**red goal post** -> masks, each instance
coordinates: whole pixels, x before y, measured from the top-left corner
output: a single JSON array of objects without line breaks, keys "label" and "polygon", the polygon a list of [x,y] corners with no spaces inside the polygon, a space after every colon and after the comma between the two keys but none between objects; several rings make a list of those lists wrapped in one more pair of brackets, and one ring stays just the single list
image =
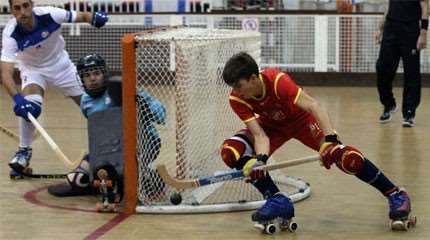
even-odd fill
[{"label": "red goal post", "polygon": [[127,34],[122,39],[122,63],[123,67],[122,78],[122,92],[123,116],[124,162],[124,212],[128,214],[135,213],[137,202],[137,172],[136,149],[137,136],[136,125],[137,122],[136,117],[136,106],[135,95],[131,93],[130,89],[135,89],[136,83],[136,73],[135,38],[136,34]]}]

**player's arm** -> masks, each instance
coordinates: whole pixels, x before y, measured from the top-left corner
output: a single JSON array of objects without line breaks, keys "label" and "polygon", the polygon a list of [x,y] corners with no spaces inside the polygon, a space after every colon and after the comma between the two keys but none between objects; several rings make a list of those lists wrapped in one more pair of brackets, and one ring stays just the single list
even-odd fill
[{"label": "player's arm", "polygon": [[146,92],[147,96],[146,97],[149,107],[149,109],[151,112],[154,118],[154,119],[151,120],[155,122],[158,124],[165,124],[166,120],[166,110],[163,104],[157,99]]},{"label": "player's arm", "polygon": [[281,72],[277,74],[274,88],[276,97],[286,105],[292,107],[296,106],[312,114],[322,129],[325,135],[334,133],[334,130],[330,122],[327,112],[322,108],[318,102],[299,87],[296,84],[286,73]]},{"label": "player's arm", "polygon": [[327,111],[324,109],[322,107],[315,99],[308,95],[305,91],[301,91],[301,93],[298,97],[296,103],[297,106],[312,114],[313,115],[323,131],[325,135],[335,134],[333,133],[335,132],[330,121]]},{"label": "player's arm", "polygon": [[108,20],[108,17],[106,13],[102,12],[95,12],[91,13],[87,12],[78,12],[76,18],[76,22],[86,22],[90,24],[95,27],[100,28],[104,26]]},{"label": "player's arm", "polygon": [[74,22],[78,23],[85,22],[90,24],[98,28],[103,27],[108,20],[108,17],[106,13],[102,12],[92,12],[94,13],[84,12],[68,11],[60,8],[48,7],[46,7],[47,10],[56,22],[61,24],[62,23],[70,23]]},{"label": "player's arm", "polygon": [[420,3],[422,15],[421,16],[420,25],[421,29],[420,30],[420,34],[417,43],[417,49],[425,49],[427,46],[427,32],[428,26],[429,6],[429,0],[421,0]]},{"label": "player's arm", "polygon": [[268,137],[260,125],[257,121],[255,115],[254,115],[252,106],[245,101],[236,96],[230,96],[230,105],[234,111],[238,116],[245,124],[251,133],[254,141],[254,149],[256,157],[252,158],[247,161],[243,167],[243,171],[246,177],[247,175],[252,180],[256,180],[264,177],[266,173],[262,170],[256,170],[255,168],[259,166],[263,165],[267,162],[270,149],[270,141]]},{"label": "player's arm", "polygon": [[268,137],[260,125],[255,118],[245,123],[248,129],[249,129],[252,134],[254,138],[254,148],[257,156],[258,155],[260,154],[264,155],[268,155],[270,150],[270,141]]},{"label": "player's arm", "polygon": [[[296,104],[303,109],[311,113],[316,119],[316,120],[324,132],[325,136],[321,143],[320,147],[319,152],[321,156],[321,163],[325,168],[330,169],[331,165],[335,162],[340,158],[338,153],[342,153],[350,149],[355,150],[351,147],[343,149],[344,148],[332,126],[328,115],[327,111],[323,109],[317,101],[313,98],[304,92],[302,92],[298,99]],[[348,157],[347,159],[352,161],[356,158],[353,157]],[[361,152],[360,154],[361,158],[359,159],[363,160]]]},{"label": "player's arm", "polygon": [[17,44],[15,40],[10,37],[10,33],[5,29],[2,34],[2,43],[0,67],[1,73],[1,81],[3,85],[7,91],[10,96],[12,97],[18,94],[18,89],[17,91],[16,85],[13,78],[14,72],[15,71],[14,67],[16,59],[16,54],[18,50]]},{"label": "player's arm", "polygon": [[14,70],[14,63],[10,62],[1,61],[1,77],[2,83],[9,95],[12,97],[18,94],[18,92],[16,88],[16,85],[13,78]]},{"label": "player's arm", "polygon": [[149,121],[154,122],[158,124],[165,124],[166,115],[166,111],[163,105],[146,91],[144,90],[140,90],[137,94],[137,102],[138,100],[140,106],[140,110],[143,114],[143,117]]},{"label": "player's arm", "polygon": [[253,181],[264,178],[266,174],[264,170],[257,169],[257,167],[261,166],[267,163],[269,157],[268,156],[270,149],[270,140],[260,125],[254,117],[252,120],[245,122],[246,126],[250,131],[253,136],[254,142],[254,149],[256,157],[248,160],[245,164],[243,168],[244,175],[249,177],[250,180]]},{"label": "player's arm", "polygon": [[93,18],[92,13],[88,12],[79,12],[76,14],[76,18],[75,22],[80,23],[84,22],[89,23],[91,23]]},{"label": "player's arm", "polygon": [[28,113],[31,113],[36,119],[40,115],[41,111],[41,102],[36,101],[32,101],[27,99],[17,91],[15,82],[13,78],[14,68],[14,63],[3,61],[1,61],[1,75],[2,83],[10,96],[13,98],[15,104],[13,109],[16,115],[23,118],[27,120]]},{"label": "player's arm", "polygon": [[236,114],[242,121],[247,126],[254,138],[254,149],[257,154],[268,154],[270,146],[269,139],[266,134],[257,121],[256,117],[253,110],[252,106],[244,100],[237,96],[229,96],[229,102],[231,107]]}]

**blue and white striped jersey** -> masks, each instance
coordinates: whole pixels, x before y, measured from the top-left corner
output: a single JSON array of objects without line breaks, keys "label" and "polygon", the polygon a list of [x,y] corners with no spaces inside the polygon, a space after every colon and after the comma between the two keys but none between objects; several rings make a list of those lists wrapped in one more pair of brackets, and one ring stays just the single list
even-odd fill
[{"label": "blue and white striped jersey", "polygon": [[52,7],[36,7],[32,9],[35,20],[35,25],[33,29],[29,31],[18,25],[15,18],[10,19],[3,30],[2,39],[1,61],[8,62],[17,62],[20,67],[33,68],[48,68],[55,65],[62,57],[68,57],[65,47],[65,42],[61,34],[61,24],[66,22],[70,23],[76,21],[76,12]]}]

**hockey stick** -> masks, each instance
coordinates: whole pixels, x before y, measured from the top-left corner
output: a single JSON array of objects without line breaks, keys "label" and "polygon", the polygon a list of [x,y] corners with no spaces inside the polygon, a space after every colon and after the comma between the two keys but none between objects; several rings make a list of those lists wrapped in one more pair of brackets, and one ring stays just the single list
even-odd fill
[{"label": "hockey stick", "polygon": [[0,131],[7,135],[8,136],[12,139],[16,141],[16,142],[20,142],[18,141],[20,140],[18,135],[15,134],[15,133],[8,129],[0,125]]},{"label": "hockey stick", "polygon": [[[12,131],[7,128],[2,126],[1,124],[0,126],[0,131],[2,132],[8,136],[15,141],[19,143],[20,139],[19,136]],[[36,140],[38,138],[39,134],[40,133],[36,132],[35,133],[33,136],[33,140]]]},{"label": "hockey stick", "polygon": [[[26,177],[38,179],[63,179],[65,178],[67,174],[41,174],[33,173],[29,174],[24,172],[21,174]],[[86,156],[86,151],[84,150],[82,150],[80,156],[79,154],[79,158],[74,162],[78,162],[79,163],[78,166],[84,159],[85,154]]]},{"label": "hockey stick", "polygon": [[30,178],[39,179],[64,179],[66,176],[66,174],[24,174],[23,172],[22,176]]},{"label": "hockey stick", "polygon": [[[25,177],[37,179],[65,179],[67,174],[46,174],[32,173],[32,169],[31,168],[31,173],[25,172],[20,173],[21,175],[15,177],[15,179],[19,179]],[[86,156],[86,151],[84,150],[82,150],[80,156],[76,161],[77,162],[79,162],[79,165],[84,159],[85,154]]]},{"label": "hockey stick", "polygon": [[[160,164],[155,167],[165,183],[177,189],[181,189],[198,188],[198,187],[212,184],[233,179],[245,177],[245,176],[242,170],[233,170],[226,173],[218,174],[212,176],[202,177],[194,179],[188,180],[179,180],[173,177],[169,174],[165,165]],[[316,156],[311,156],[277,163],[266,165],[259,167],[260,168],[269,171],[289,167],[303,164],[320,160],[320,155]]]},{"label": "hockey stick", "polygon": [[75,169],[81,162],[80,160],[73,162],[66,157],[65,155],[58,146],[43,128],[38,122],[32,115],[33,114],[29,113],[27,115],[28,119],[32,122],[35,127],[40,133],[45,140],[55,153],[60,160],[62,160],[65,165],[70,169]]},{"label": "hockey stick", "polygon": [[38,179],[64,179],[66,176],[66,174],[32,174],[27,176],[28,177]]}]

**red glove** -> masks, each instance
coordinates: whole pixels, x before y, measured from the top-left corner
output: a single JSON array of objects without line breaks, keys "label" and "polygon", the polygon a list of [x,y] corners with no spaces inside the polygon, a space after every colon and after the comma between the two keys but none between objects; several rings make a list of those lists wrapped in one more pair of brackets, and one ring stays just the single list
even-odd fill
[{"label": "red glove", "polygon": [[337,161],[335,159],[339,159],[341,152],[342,151],[338,151],[344,147],[340,144],[342,144],[339,140],[337,135],[335,134],[331,134],[333,135],[329,135],[325,136],[325,141],[321,146],[319,152],[321,156],[321,165],[323,165],[326,169],[330,169],[332,164]]},{"label": "red glove", "polygon": [[343,146],[338,143],[334,143],[326,142],[321,145],[319,152],[321,156],[321,165],[323,165],[326,169],[330,169],[332,164],[335,162],[338,156],[337,157],[339,151],[342,147]]}]

